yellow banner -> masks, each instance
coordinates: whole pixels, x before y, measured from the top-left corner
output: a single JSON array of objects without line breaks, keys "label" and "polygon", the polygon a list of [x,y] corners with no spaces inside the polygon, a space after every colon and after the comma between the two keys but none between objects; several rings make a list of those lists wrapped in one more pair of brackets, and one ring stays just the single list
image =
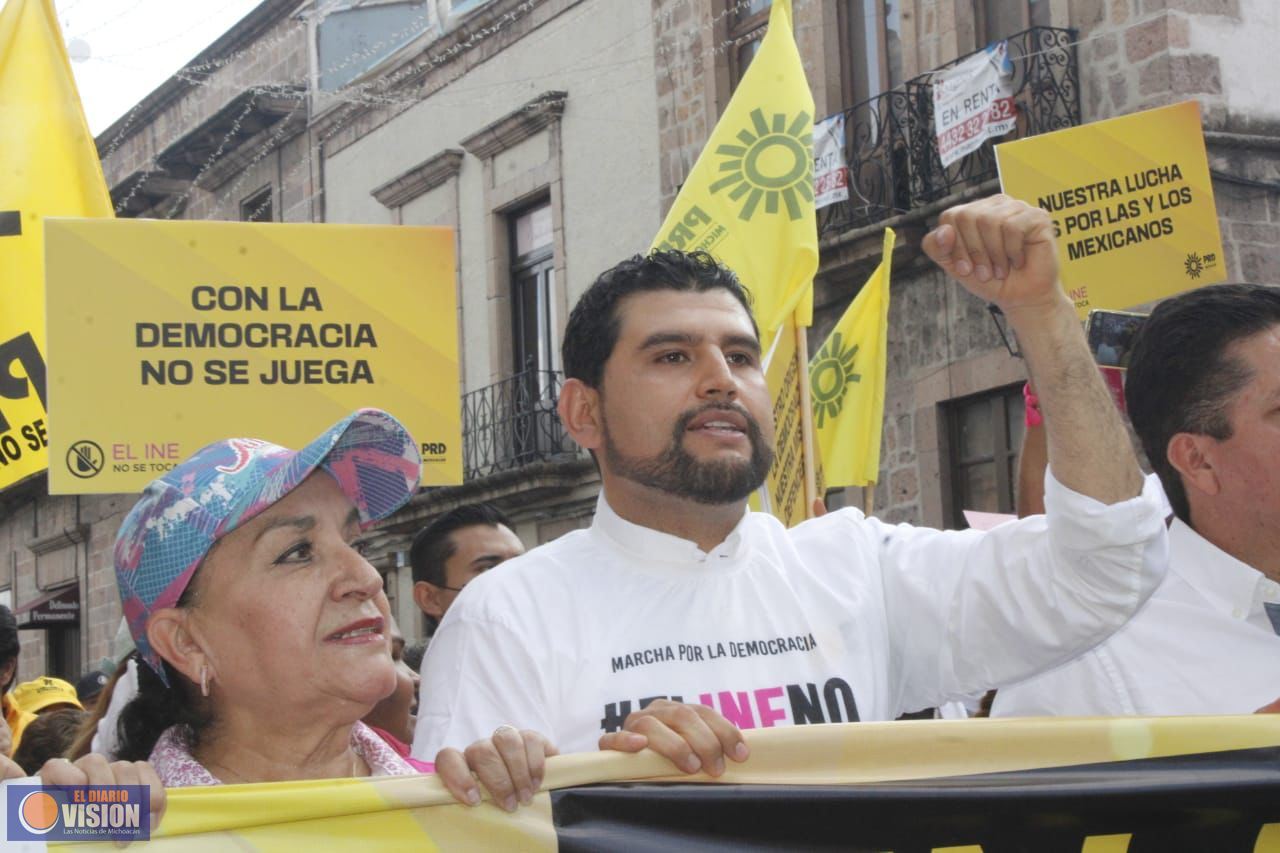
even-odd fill
[{"label": "yellow banner", "polygon": [[1051,213],[1057,230],[1063,282],[1082,319],[1091,309],[1125,309],[1226,278],[1227,273],[1205,149],[1198,102],[1190,101],[995,146],[1003,191]]},{"label": "yellow banner", "polygon": [[896,235],[890,228],[884,232],[882,260],[847,309],[823,345],[810,361],[808,373],[814,417],[815,440],[830,487],[863,486],[878,480],[886,382],[888,318],[892,256]]},{"label": "yellow banner", "polygon": [[790,0],[774,0],[766,35],[679,193],[651,249],[706,250],[737,274],[752,296],[755,313],[766,347],[775,331],[794,312],[805,327],[812,322],[812,279],[818,264],[817,233],[812,188],[814,104],[792,32]]},{"label": "yellow banner", "polygon": [[[770,512],[788,528],[809,518],[811,509],[806,503],[804,452],[804,438],[801,419],[801,383],[805,378],[797,354],[796,327],[787,323],[781,329],[766,369],[766,379],[773,404],[773,415],[775,426],[775,461],[769,472],[764,488],[768,499],[767,505],[760,503],[752,508]],[[824,495],[823,470],[815,455],[816,497]]]},{"label": "yellow banner", "polygon": [[44,218],[50,216],[112,216],[112,208],[94,143],[88,130],[65,51],[52,0],[8,0],[0,14],[0,490],[48,468],[47,440],[43,246]]},{"label": "yellow banner", "polygon": [[[1113,801],[1105,821],[1114,827],[1185,818],[1197,784],[1218,797],[1202,808],[1223,826],[1230,816],[1223,804],[1249,794],[1249,784],[1212,787],[1231,768],[1214,763],[1249,750],[1264,750],[1249,781],[1266,800],[1268,757],[1280,743],[1280,716],[1257,715],[1229,717],[1122,718],[875,722],[745,730],[752,756],[742,765],[730,761],[723,776],[672,774],[671,763],[648,750],[638,754],[593,751],[549,759],[543,789],[530,805],[509,816],[487,800],[475,808],[458,805],[435,777],[388,777],[170,789],[168,811],[146,850],[215,851],[236,850],[263,853],[306,851],[556,850],[561,840],[579,850],[607,837],[581,834],[590,826],[589,809],[560,809],[566,789],[612,782],[637,781],[737,786],[743,820],[777,796],[777,786],[838,786],[854,794],[864,784],[882,809],[904,797],[924,820],[943,798],[959,790],[981,795],[987,774],[1006,774],[1005,782],[987,782],[990,800],[974,795],[968,800],[969,820],[945,828],[952,838],[976,834],[987,819],[1009,827],[1008,849],[1049,849],[1044,839],[1079,821],[1072,813],[1086,798],[1080,785],[1101,787]],[[645,803],[664,796],[669,806],[684,799],[680,809],[631,804],[641,823],[632,842],[654,849],[717,838],[705,825],[692,826],[689,816],[704,813],[683,798],[681,785],[651,789]],[[1162,813],[1149,800],[1127,822],[1116,806],[1136,787],[1156,785],[1164,774],[1182,783]],[[858,827],[823,820],[808,828],[815,837],[843,834],[841,849],[856,848]],[[1031,813],[1049,797],[1052,819],[1015,821],[1006,816],[1020,789],[1028,794],[1021,806]],[[1011,778],[1010,773],[1072,767],[1088,769],[1075,776]],[[112,851],[112,844],[50,843],[50,849]],[[1279,834],[1263,826],[1255,851],[1274,851]],[[1180,768],[1156,762],[1185,755],[1197,757],[1192,766]],[[724,823],[722,841],[741,837],[742,823]],[[781,808],[808,806],[803,796],[791,796]],[[817,789],[832,809],[833,789]],[[887,830],[901,839],[908,834],[902,825]],[[1254,813],[1256,823],[1276,819],[1267,813]],[[792,847],[806,847],[805,838],[796,836]],[[940,780],[939,788],[925,788],[927,780]],[[997,816],[983,817],[988,804]]]},{"label": "yellow banner", "polygon": [[296,449],[355,407],[382,407],[402,420],[422,445],[424,485],[457,484],[462,480],[454,247],[452,231],[441,228],[135,220],[54,220],[47,223],[49,324],[50,492],[57,494],[134,492],[209,442],[231,436],[261,437]]}]

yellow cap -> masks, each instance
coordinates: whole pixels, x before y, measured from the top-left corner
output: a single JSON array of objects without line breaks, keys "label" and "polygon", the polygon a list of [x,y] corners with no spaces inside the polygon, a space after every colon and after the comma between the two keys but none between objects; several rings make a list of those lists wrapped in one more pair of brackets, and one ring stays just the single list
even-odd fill
[{"label": "yellow cap", "polygon": [[48,706],[65,703],[83,709],[75,689],[69,682],[56,678],[45,676],[18,685],[12,690],[11,699],[20,709],[29,713],[37,713]]}]

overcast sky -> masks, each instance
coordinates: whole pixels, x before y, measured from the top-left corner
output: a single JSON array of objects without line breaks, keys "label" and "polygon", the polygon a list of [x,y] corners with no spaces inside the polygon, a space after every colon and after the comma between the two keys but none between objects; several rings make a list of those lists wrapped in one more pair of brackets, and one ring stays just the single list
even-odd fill
[{"label": "overcast sky", "polygon": [[54,0],[91,131],[97,135],[219,37],[262,0]]}]

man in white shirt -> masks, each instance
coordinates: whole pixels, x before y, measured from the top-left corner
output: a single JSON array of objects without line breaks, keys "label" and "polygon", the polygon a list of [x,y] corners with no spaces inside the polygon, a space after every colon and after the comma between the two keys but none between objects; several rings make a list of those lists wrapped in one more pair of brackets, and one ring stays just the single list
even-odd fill
[{"label": "man in white shirt", "polygon": [[414,756],[467,742],[507,724],[543,731],[564,751],[652,748],[686,771],[723,772],[725,758],[746,758],[741,728],[887,718],[1016,680],[1070,658],[1121,625],[1160,582],[1165,556],[1165,531],[1157,501],[1148,494],[1117,414],[1091,360],[1073,307],[1060,286],[1051,220],[1043,212],[1004,196],[948,210],[924,242],[925,251],[970,291],[1000,306],[1016,330],[1037,385],[1049,430],[1048,514],[988,531],[945,532],[886,524],[846,508],[786,531],[772,516],[747,511],[747,496],[762,483],[772,460],[773,426],[757,331],[737,279],[705,254],[659,253],[626,261],[601,276],[571,312],[563,348],[566,377],[558,409],[567,430],[598,461],[603,487],[593,524],[503,564],[471,582],[449,611],[425,659]]},{"label": "man in white shirt", "polygon": [[1167,579],[1131,621],[1107,641],[1069,663],[996,694],[992,716],[1059,715],[1161,715],[1250,713],[1273,703],[1280,694],[1280,482],[1280,289],[1256,285],[1224,285],[1204,288],[1168,299],[1155,309],[1134,343],[1126,385],[1127,411],[1176,514],[1169,531],[1170,564]]}]

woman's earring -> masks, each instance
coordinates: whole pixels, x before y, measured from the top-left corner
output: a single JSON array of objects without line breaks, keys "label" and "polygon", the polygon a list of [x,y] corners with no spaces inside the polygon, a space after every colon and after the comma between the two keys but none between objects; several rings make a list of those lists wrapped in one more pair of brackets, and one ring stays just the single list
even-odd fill
[{"label": "woman's earring", "polygon": [[202,664],[201,671],[200,682],[202,697],[209,697],[208,676],[207,665]]}]

